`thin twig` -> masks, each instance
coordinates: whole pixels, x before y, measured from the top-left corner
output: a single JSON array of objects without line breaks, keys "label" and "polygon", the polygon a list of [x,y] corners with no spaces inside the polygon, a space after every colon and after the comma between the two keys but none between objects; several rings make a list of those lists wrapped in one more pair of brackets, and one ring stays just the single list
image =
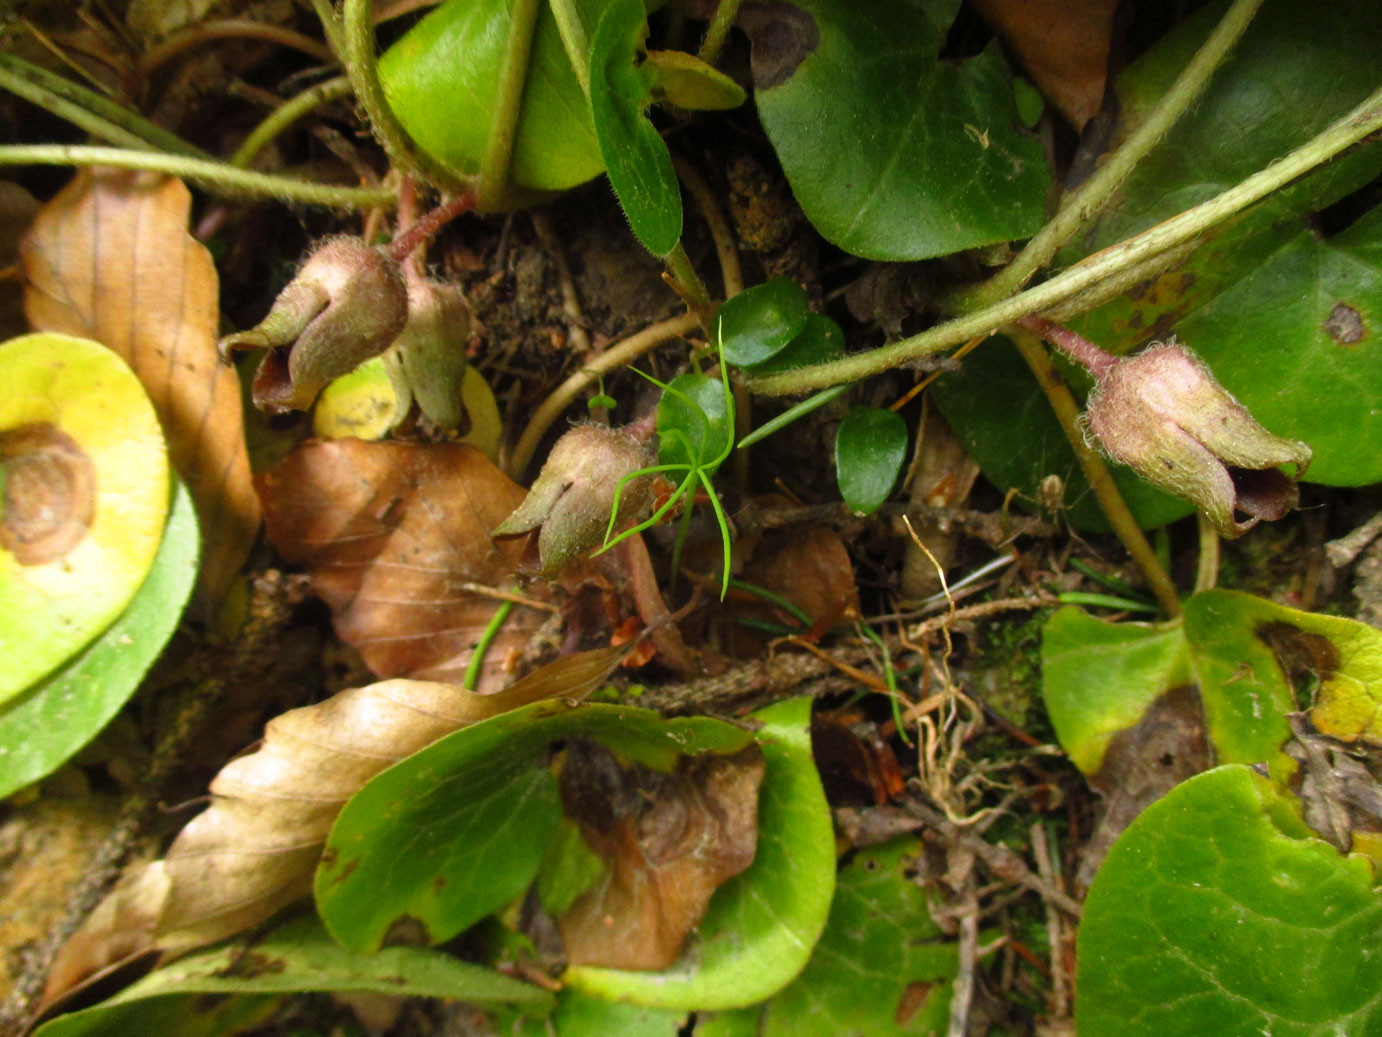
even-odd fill
[{"label": "thin twig", "polygon": [[202,22],[174,33],[143,55],[138,66],[138,75],[148,77],[177,55],[188,49],[221,39],[254,39],[297,50],[322,63],[334,63],[335,58],[330,49],[320,41],[304,34],[278,25],[246,19],[222,19]]},{"label": "thin twig", "polygon": [[966,878],[963,895],[955,910],[959,928],[957,972],[952,988],[947,1037],[966,1037],[969,1033],[969,1017],[973,999],[978,958],[979,909],[972,870]]},{"label": "thin twig", "polygon": [[348,77],[339,76],[320,83],[298,94],[279,105],[254,128],[230,158],[230,165],[242,168],[248,168],[261,151],[295,122],[317,108],[331,101],[347,96],[352,92]]},{"label": "thin twig", "polygon": [[[1052,997],[1051,1014],[1059,1020],[1069,1015],[1069,987],[1062,962],[1064,946],[1064,925],[1060,913],[1048,898],[1043,895],[1046,906],[1046,916],[1048,939],[1051,951],[1050,973],[1052,982]],[[1052,889],[1057,888],[1057,879],[1051,863],[1050,849],[1044,824],[1038,820],[1029,829],[1033,852],[1041,879]]]}]

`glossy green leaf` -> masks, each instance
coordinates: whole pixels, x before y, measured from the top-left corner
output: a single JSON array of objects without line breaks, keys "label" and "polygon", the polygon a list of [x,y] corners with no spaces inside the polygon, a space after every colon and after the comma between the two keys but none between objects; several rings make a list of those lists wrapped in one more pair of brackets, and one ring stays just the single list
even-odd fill
[{"label": "glossy green leaf", "polygon": [[613,189],[637,239],[652,254],[666,257],[679,242],[682,228],[682,207],[680,189],[666,144],[644,112],[653,98],[648,78],[634,62],[647,32],[646,13],[642,0],[610,0],[592,39],[590,61],[590,110],[599,147]]},{"label": "glossy green leaf", "polygon": [[947,28],[930,20],[924,5],[910,0],[879,0],[865,5],[846,0],[799,0],[792,4],[765,5],[761,12],[741,19],[752,40],[755,99],[761,120],[806,217],[827,240],[854,254],[882,260],[916,260],[1030,235],[1041,225],[1050,176],[1040,141],[1021,130],[1010,74],[996,46],[960,63],[936,60]]},{"label": "glossy green leaf", "polygon": [[550,742],[576,736],[591,738],[647,765],[669,770],[680,754],[707,751],[733,752],[747,744],[753,736],[736,726],[707,718],[664,719],[651,711],[605,705],[570,706],[547,700],[472,725],[442,739],[377,776],[348,802],[334,825],[314,886],[318,909],[334,937],[347,947],[369,951],[390,943],[443,942],[521,894],[533,880],[560,821],[560,805],[554,776],[540,763]]},{"label": "glossy green leaf", "polygon": [[1113,847],[1086,898],[1078,942],[1076,1025],[1081,1037],[1162,1037],[1169,1034],[1271,1034],[1275,1037],[1382,1032],[1382,908],[1369,866],[1361,856],[1342,856],[1325,842],[1306,836],[1291,819],[1293,808],[1267,781],[1243,766],[1223,766],[1186,781],[1143,812]]},{"label": "glossy green leaf", "polygon": [[551,1004],[552,995],[537,987],[436,951],[414,948],[391,948],[366,957],[335,945],[314,917],[295,919],[270,933],[182,958],[146,976],[101,1005],[55,1019],[38,1030],[42,1037],[79,1037],[83,1035],[139,1034],[151,1037],[239,1033],[280,996],[315,991],[368,993],[457,999],[482,1004],[516,1004],[535,1011]]},{"label": "glossy green leaf", "polygon": [[[1193,254],[1071,323],[1081,334],[1117,353],[1176,335],[1208,361],[1217,377],[1275,434],[1309,441],[1316,452],[1307,480],[1345,485],[1382,480],[1382,382],[1372,350],[1382,313],[1378,278],[1379,220],[1371,213],[1334,238],[1322,238],[1316,213],[1382,173],[1382,149],[1363,147],[1350,151],[1218,229]],[[1088,232],[1060,256],[1070,264],[1222,192],[1304,142],[1361,100],[1382,77],[1382,8],[1370,0],[1350,0],[1323,6],[1267,0],[1205,93],[1132,173]],[[1040,411],[1035,384],[1019,363],[988,344],[967,361],[964,374],[937,387],[942,409],[994,483],[1032,495],[1043,474],[1071,472],[1067,501],[1077,502],[1069,517],[1079,528],[1106,529],[1083,499],[1086,487],[1050,418]],[[1227,4],[1207,5],[1133,64],[1116,83],[1124,120],[1114,139],[1124,136],[1166,90]],[[1128,500],[1141,524],[1149,529],[1190,512],[1188,507],[1145,488]],[[1127,470],[1117,468],[1120,488],[1136,481]],[[991,376],[1003,380],[1003,391],[985,392]]]},{"label": "glossy green leaf", "polygon": [[714,323],[714,333],[727,361],[738,366],[751,367],[768,361],[805,332],[809,315],[808,296],[799,283],[783,277],[777,277],[739,293],[725,302],[717,311]]},{"label": "glossy green leaf", "polygon": [[732,399],[728,396],[720,380],[694,373],[680,375],[671,382],[661,398],[658,408],[659,460],[664,464],[687,464],[697,467],[705,467],[713,473],[712,461],[726,451],[733,438],[734,419]]},{"label": "glossy green leaf", "polygon": [[[943,1033],[947,1026],[951,987],[958,963],[955,944],[946,942],[928,910],[928,895],[916,881],[915,872],[921,847],[915,838],[905,837],[880,846],[861,849],[840,872],[827,926],[809,964],[797,979],[768,1003],[761,1032],[766,1037],[834,1037],[841,1034],[868,1034],[872,1037],[895,1037]],[[906,1004],[907,994],[915,983],[931,987],[921,1004]]]},{"label": "glossy green leaf", "polygon": [[[460,174],[478,173],[494,110],[509,21],[509,4],[504,0],[448,0],[410,30],[380,58],[379,72],[386,98],[405,129],[430,154]],[[544,3],[538,16],[509,175],[516,185],[537,190],[562,190],[598,176],[604,167],[586,99],[567,57],[550,10]],[[592,30],[610,0],[575,0],[588,33]]]},{"label": "glossy green leaf", "polygon": [[779,703],[752,715],[767,767],[759,800],[759,843],[752,866],[717,889],[694,943],[677,966],[664,972],[637,972],[587,967],[569,968],[564,978],[567,987],[599,997],[658,1008],[707,1011],[755,1004],[777,992],[802,970],[825,925],[834,888],[835,858],[832,821],[811,753],[809,733],[810,700],[802,698]]},{"label": "glossy green leaf", "polygon": [[842,497],[855,513],[867,515],[877,510],[886,500],[898,478],[906,455],[908,436],[906,424],[898,414],[890,410],[858,406],[851,409],[838,428],[835,441],[835,463],[837,480]]},{"label": "glossy green leaf", "polygon": [[199,539],[195,512],[187,488],[179,482],[175,485],[169,517],[152,568],[127,608],[98,639],[67,664],[0,709],[0,799],[52,772],[91,740],[110,721],[130,697],[175,630],[197,577]]},{"label": "glossy green leaf", "polygon": [[803,329],[789,343],[766,360],[754,365],[754,374],[767,374],[838,359],[844,356],[844,336],[839,324],[830,318],[816,313],[808,313]]}]

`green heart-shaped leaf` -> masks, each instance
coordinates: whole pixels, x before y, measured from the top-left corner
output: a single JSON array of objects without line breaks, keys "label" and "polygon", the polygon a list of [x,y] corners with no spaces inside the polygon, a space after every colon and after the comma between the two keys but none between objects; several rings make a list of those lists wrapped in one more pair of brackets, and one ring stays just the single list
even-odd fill
[{"label": "green heart-shaped leaf", "polygon": [[868,407],[853,407],[840,424],[835,439],[835,463],[837,480],[842,496],[851,509],[860,514],[872,514],[886,500],[898,478],[905,458],[908,436],[905,421],[893,411]]}]

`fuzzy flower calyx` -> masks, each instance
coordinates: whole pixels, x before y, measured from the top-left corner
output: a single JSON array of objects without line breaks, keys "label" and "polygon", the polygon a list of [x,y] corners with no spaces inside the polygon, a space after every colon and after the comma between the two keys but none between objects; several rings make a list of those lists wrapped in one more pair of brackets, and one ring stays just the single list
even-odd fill
[{"label": "fuzzy flower calyx", "polygon": [[[1089,433],[1109,455],[1161,489],[1194,503],[1224,538],[1238,537],[1259,521],[1279,519],[1298,504],[1298,482],[1311,462],[1311,449],[1306,443],[1272,435],[1215,378],[1207,366],[1190,350],[1175,342],[1156,343],[1139,353],[1093,368],[1097,384],[1089,399],[1086,419]],[[1293,466],[1290,475],[1281,466]]]},{"label": "fuzzy flower calyx", "polygon": [[458,286],[408,274],[407,279],[408,311],[406,324],[383,358],[396,392],[406,399],[415,400],[424,415],[441,429],[460,428],[467,418],[461,396],[461,387],[467,364],[467,348],[470,335],[469,310],[464,293]]},{"label": "fuzzy flower calyx", "polygon": [[583,554],[602,545],[617,498],[619,517],[634,519],[644,517],[652,502],[651,477],[632,478],[619,490],[623,478],[653,463],[650,444],[634,432],[597,425],[581,425],[570,430],[557,441],[523,503],[492,534],[497,537],[517,536],[539,528],[538,551],[541,572],[549,577]]},{"label": "fuzzy flower calyx", "polygon": [[306,409],[325,385],[385,350],[404,327],[408,314],[408,291],[398,263],[383,252],[354,237],[339,237],[327,240],[307,259],[294,279],[282,290],[265,319],[257,327],[223,338],[218,347],[224,359],[234,350],[268,348],[253,381],[252,396],[256,407],[272,412]]}]

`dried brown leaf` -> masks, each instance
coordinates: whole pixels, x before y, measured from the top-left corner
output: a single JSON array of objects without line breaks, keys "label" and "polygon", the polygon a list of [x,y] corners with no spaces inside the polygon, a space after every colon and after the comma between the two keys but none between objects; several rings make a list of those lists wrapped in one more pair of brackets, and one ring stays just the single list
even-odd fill
[{"label": "dried brown leaf", "polygon": [[187,231],[190,195],[181,180],[148,173],[91,169],[80,173],[41,210],[20,249],[26,278],[25,311],[34,329],[62,332],[96,339],[122,356],[141,379],[162,421],[173,464],[187,483],[197,505],[203,544],[201,588],[210,601],[217,602],[246,558],[257,534],[260,510],[253,488],[244,434],[240,387],[236,373],[217,361],[218,283],[211,256]]},{"label": "dried brown leaf", "polygon": [[1118,0],[974,0],[975,7],[1011,51],[1042,93],[1079,130],[1100,109],[1104,93],[1113,21]]},{"label": "dried brown leaf", "polygon": [[[358,650],[375,675],[461,682],[474,648],[502,600],[475,587],[517,592],[513,578],[523,543],[493,543],[488,535],[526,495],[476,448],[460,444],[422,444],[341,440],[308,441],[256,481],[264,503],[268,537],[285,559],[308,566],[314,590],[330,606],[338,635]],[[515,604],[486,654],[476,691],[500,688],[511,679],[513,662],[548,615],[539,608]]]},{"label": "dried brown leaf", "polygon": [[449,684],[398,679],[347,690],[323,702],[287,712],[269,722],[258,749],[227,764],[211,783],[212,803],[176,837],[165,858],[131,870],[63,949],[50,977],[46,999],[57,998],[93,974],[156,949],[170,956],[232,935],[265,920],[282,907],[310,893],[312,878],[330,829],[345,802],[370,779],[394,763],[458,728],[545,698],[581,699],[598,687],[628,651],[623,648],[606,648],[570,655],[544,666],[502,691],[483,696]]},{"label": "dried brown leaf", "polygon": [[728,756],[709,754],[683,758],[672,775],[641,767],[623,768],[608,749],[580,741],[569,747],[562,775],[562,794],[567,813],[579,823],[586,841],[607,864],[606,874],[557,921],[571,964],[647,970],[668,969],[680,956],[687,937],[703,916],[714,890],[752,864],[757,844],[757,801],[765,766],[757,745]]}]

